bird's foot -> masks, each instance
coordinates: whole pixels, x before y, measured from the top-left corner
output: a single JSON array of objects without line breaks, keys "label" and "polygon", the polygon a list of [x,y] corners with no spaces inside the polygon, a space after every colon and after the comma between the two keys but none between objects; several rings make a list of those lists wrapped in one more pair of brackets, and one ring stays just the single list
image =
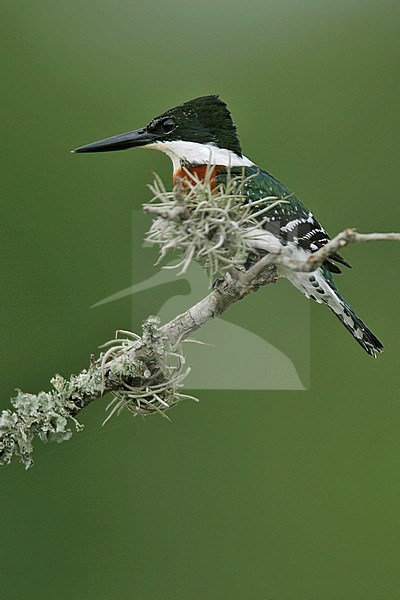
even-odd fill
[{"label": "bird's foot", "polygon": [[218,278],[214,280],[212,284],[212,288],[217,291],[222,288],[222,287],[225,282],[225,278]]}]

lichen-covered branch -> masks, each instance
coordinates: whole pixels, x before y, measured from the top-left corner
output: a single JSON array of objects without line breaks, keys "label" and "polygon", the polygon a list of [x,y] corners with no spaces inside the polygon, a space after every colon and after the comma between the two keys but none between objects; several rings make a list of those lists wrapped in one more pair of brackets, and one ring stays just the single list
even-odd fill
[{"label": "lichen-covered branch", "polygon": [[126,408],[135,415],[145,416],[154,413],[163,414],[182,400],[190,397],[180,392],[182,381],[189,372],[178,343],[172,345],[166,335],[160,332],[160,322],[158,317],[149,317],[144,323],[142,336],[126,331],[117,331],[115,339],[105,344],[107,350],[96,360],[92,357],[88,368],[66,380],[60,375],[56,375],[51,381],[53,389],[48,392],[41,392],[37,395],[31,394],[18,390],[17,396],[10,401],[16,411],[3,410],[0,416],[0,464],[8,464],[14,455],[18,455],[28,469],[32,464],[33,440],[36,436],[43,442],[52,441],[63,442],[72,436],[69,419],[79,431],[83,427],[75,418],[79,412],[94,400],[111,393],[113,398],[109,406],[111,410],[107,419]]},{"label": "lichen-covered branch", "polygon": [[384,240],[400,240],[400,233],[385,233],[360,234],[351,229],[344,230],[318,251],[306,262],[297,261],[280,253],[268,254],[246,269],[245,262],[248,252],[242,228],[258,227],[269,207],[286,199],[267,198],[254,221],[254,213],[243,206],[240,184],[227,185],[226,194],[214,194],[208,186],[195,181],[183,199],[181,191],[166,192],[158,178],[153,188],[159,204],[144,207],[158,217],[147,238],[161,246],[161,257],[169,250],[179,250],[182,254],[181,269],[185,270],[193,260],[200,261],[213,277],[217,273],[224,274],[209,294],[182,314],[162,326],[157,317],[150,317],[144,322],[142,335],[119,330],[114,340],[106,343],[98,359],[91,357],[89,366],[80,373],[67,379],[57,374],[51,381],[53,389],[35,395],[18,390],[17,396],[10,401],[15,411],[4,409],[0,416],[0,464],[8,464],[16,454],[27,468],[32,465],[33,439],[62,442],[72,436],[71,423],[79,431],[82,427],[76,419],[79,412],[92,402],[108,393],[112,394],[108,418],[126,408],[135,416],[159,413],[163,415],[183,399],[193,398],[182,393],[183,382],[190,369],[186,366],[182,344],[188,337],[209,321],[225,312],[233,303],[263,286],[276,281],[276,267],[282,265],[294,270],[309,272],[319,267],[325,259],[338,250],[351,243]]}]

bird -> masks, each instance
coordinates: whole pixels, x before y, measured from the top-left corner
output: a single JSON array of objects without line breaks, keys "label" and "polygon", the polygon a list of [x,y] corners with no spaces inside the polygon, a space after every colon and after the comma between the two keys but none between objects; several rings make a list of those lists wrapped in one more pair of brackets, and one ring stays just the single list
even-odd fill
[{"label": "bird", "polygon": [[[248,236],[249,262],[270,252],[280,252],[303,262],[330,240],[329,235],[307,207],[280,181],[267,171],[261,168],[243,154],[238,132],[227,104],[215,93],[190,100],[176,106],[153,118],[145,127],[110,137],[76,148],[72,153],[87,153],[116,151],[140,147],[159,150],[169,156],[173,164],[173,185],[189,176],[194,176],[201,181],[207,176],[211,178],[211,185],[215,187],[226,184],[228,177],[239,176],[245,177],[244,192],[248,202],[261,201],[267,197],[285,198],[285,202],[276,204],[264,219],[260,230]],[[339,265],[350,268],[349,263],[338,253],[333,253],[321,266],[311,273],[295,271],[284,266],[277,267],[278,274],[286,278],[308,298],[325,305],[332,311],[359,344],[370,356],[375,357],[383,351],[383,345],[341,295],[332,275],[342,273]],[[260,203],[254,209],[260,211]]]}]

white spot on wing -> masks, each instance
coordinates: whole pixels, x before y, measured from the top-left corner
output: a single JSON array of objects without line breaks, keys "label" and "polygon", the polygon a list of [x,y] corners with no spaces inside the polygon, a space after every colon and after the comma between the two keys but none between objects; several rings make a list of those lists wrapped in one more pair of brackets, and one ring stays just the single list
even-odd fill
[{"label": "white spot on wing", "polygon": [[297,226],[307,221],[303,218],[299,218],[288,222],[288,223],[280,229],[284,232],[290,232]]}]

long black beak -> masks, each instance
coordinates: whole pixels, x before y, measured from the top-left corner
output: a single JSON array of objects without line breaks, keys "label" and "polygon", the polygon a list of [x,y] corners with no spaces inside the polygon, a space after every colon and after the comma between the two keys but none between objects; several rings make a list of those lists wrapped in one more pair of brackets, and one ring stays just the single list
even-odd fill
[{"label": "long black beak", "polygon": [[118,135],[85,145],[72,150],[73,153],[109,152],[121,150],[148,145],[156,140],[156,136],[148,132],[145,127],[134,131]]}]

